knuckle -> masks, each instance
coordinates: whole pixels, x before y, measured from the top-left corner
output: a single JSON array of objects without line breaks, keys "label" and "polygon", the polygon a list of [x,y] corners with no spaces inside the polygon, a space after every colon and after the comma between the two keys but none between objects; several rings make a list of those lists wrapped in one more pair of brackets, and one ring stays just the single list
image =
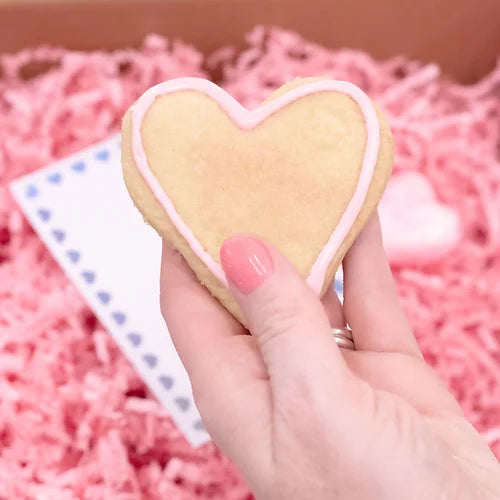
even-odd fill
[{"label": "knuckle", "polygon": [[273,298],[264,302],[261,307],[259,313],[259,324],[256,326],[258,330],[261,344],[273,342],[287,332],[296,328],[299,322],[299,318],[304,314],[304,307],[300,300],[294,297],[280,297],[275,299]]}]

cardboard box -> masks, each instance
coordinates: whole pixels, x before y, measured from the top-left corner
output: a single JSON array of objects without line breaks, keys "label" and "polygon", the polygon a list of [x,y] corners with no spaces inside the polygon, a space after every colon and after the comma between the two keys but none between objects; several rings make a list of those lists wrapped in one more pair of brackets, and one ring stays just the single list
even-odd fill
[{"label": "cardboard box", "polygon": [[490,70],[500,52],[500,0],[232,0],[69,0],[56,2],[0,0],[0,52],[15,51],[27,46],[43,44],[61,45],[70,48],[88,50],[99,48],[111,49],[119,47],[138,45],[146,33],[153,32],[184,39],[206,53],[226,44],[244,46],[244,34],[257,24],[275,25],[295,30],[310,39],[329,47],[347,47],[364,49],[377,58],[384,58],[401,53],[426,62],[437,61],[446,73],[463,82],[473,82]]}]

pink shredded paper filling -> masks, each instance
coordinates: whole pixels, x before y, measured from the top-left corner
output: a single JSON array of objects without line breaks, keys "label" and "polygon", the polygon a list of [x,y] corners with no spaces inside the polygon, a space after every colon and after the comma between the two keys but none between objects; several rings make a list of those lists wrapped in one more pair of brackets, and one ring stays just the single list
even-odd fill
[{"label": "pink shredded paper filling", "polygon": [[[140,50],[81,53],[43,47],[0,58],[0,223],[0,498],[66,500],[77,499],[243,499],[251,497],[235,468],[210,444],[196,450],[190,447],[101,326],[28,225],[7,190],[9,181],[116,132],[125,109],[149,86],[172,77],[204,75],[202,55],[190,47],[150,36]],[[257,28],[248,37],[248,48],[236,58],[233,50],[223,49],[209,58],[206,67],[222,69],[224,87],[246,106],[254,107],[277,87],[296,76],[320,75],[352,81],[378,101],[390,120],[396,144],[395,173],[417,172],[427,177],[439,202],[457,213],[461,222],[461,240],[445,257],[424,265],[419,259],[393,266],[400,294],[425,356],[456,396],[470,421],[481,431],[496,454],[500,456],[500,174],[500,64],[479,83],[465,88],[442,77],[437,66],[421,64],[401,57],[378,63],[364,53],[350,50],[331,51],[304,41],[293,33]],[[52,68],[29,80],[21,77],[32,62],[51,63]]]}]

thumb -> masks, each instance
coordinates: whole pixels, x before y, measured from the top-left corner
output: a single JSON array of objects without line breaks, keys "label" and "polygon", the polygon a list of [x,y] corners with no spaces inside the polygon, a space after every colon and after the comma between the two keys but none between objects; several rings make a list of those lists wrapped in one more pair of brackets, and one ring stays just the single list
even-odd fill
[{"label": "thumb", "polygon": [[227,277],[231,291],[244,313],[249,329],[256,339],[273,385],[297,387],[293,381],[314,385],[323,377],[332,377],[340,383],[348,372],[339,349],[332,335],[328,319],[320,300],[289,262],[272,246],[252,237],[246,236],[234,236],[223,243],[220,253],[221,263]]}]

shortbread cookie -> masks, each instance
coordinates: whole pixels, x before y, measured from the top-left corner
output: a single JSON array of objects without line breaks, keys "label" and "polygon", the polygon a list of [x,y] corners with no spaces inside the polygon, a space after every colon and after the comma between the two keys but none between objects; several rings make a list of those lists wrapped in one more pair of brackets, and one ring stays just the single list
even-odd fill
[{"label": "shortbread cookie", "polygon": [[219,262],[219,249],[226,238],[239,233],[254,234],[273,244],[287,257],[316,293],[322,295],[328,287],[344,255],[377,205],[391,173],[393,158],[392,136],[386,120],[362,91],[351,83],[321,79],[297,79],[280,88],[262,105],[254,111],[247,110],[217,85],[199,78],[182,78],[162,83],[146,91],[125,115],[122,130],[122,162],[125,181],[132,199],[147,221],[181,253],[202,284],[244,325],[244,318],[227,287],[227,281]]}]

